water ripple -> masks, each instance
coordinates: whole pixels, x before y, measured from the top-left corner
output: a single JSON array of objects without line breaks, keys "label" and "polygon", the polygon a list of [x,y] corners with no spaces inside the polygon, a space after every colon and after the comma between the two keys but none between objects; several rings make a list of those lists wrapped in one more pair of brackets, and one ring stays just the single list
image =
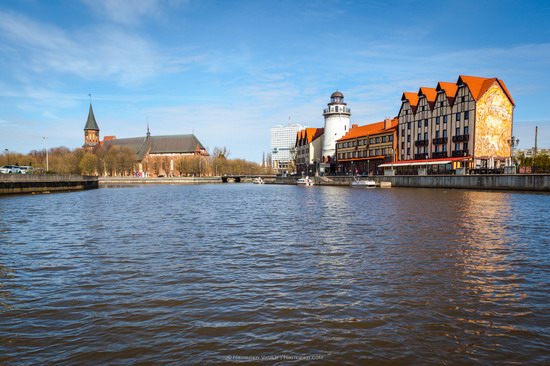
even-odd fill
[{"label": "water ripple", "polygon": [[0,198],[0,363],[21,365],[48,364],[219,364],[267,361],[275,365],[298,364],[550,364],[549,299],[550,195],[452,190],[399,189],[363,190],[334,187],[257,186],[236,184],[200,186],[148,186],[90,191],[65,194]]}]

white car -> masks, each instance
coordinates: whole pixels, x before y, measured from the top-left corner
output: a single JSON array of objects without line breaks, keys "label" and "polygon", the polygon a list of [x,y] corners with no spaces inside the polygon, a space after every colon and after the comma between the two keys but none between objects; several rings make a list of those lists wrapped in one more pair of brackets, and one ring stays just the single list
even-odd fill
[{"label": "white car", "polygon": [[34,172],[34,168],[31,166],[20,166],[20,173],[23,174],[32,174]]},{"label": "white car", "polygon": [[13,173],[20,173],[21,171],[19,166],[8,165],[0,167],[0,173],[8,174]]}]

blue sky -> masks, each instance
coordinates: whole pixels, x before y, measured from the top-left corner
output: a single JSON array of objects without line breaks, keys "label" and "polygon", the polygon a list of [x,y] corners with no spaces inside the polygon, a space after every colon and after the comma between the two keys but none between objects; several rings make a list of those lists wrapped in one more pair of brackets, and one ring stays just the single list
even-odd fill
[{"label": "blue sky", "polygon": [[205,147],[226,146],[231,152],[230,157],[259,162],[270,146],[270,128],[278,124],[298,123],[314,127],[323,127],[322,111],[333,91],[340,90],[352,111],[352,123],[367,124],[398,114],[403,91],[417,91],[420,86],[435,87],[438,81],[456,81],[460,74],[500,78],[506,83],[515,100],[514,133],[520,140],[520,148],[533,147],[535,126],[539,126],[539,147],[550,147],[550,1],[444,1],[218,0],[150,0],[75,0],[71,1],[3,0],[0,4],[0,148],[24,153],[45,147],[44,135],[48,137],[47,146],[81,147],[91,92],[95,115],[103,136],[132,137],[144,135],[148,118],[152,135],[195,133]]}]

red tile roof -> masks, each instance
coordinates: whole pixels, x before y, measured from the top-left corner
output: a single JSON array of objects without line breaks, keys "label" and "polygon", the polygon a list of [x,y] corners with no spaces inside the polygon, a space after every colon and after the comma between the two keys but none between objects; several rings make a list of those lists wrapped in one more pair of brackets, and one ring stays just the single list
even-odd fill
[{"label": "red tile roof", "polygon": [[308,144],[315,140],[316,139],[324,133],[324,128],[307,128],[297,132],[297,138],[296,142],[298,143],[298,141],[303,140]]},{"label": "red tile roof", "polygon": [[456,96],[457,91],[458,87],[456,83],[446,82],[439,82],[436,88],[437,91],[444,91],[450,105],[451,104],[452,105]]},{"label": "red tile roof", "polygon": [[457,85],[463,84],[467,85],[473,97],[477,101],[484,94],[495,81],[499,84],[509,99],[513,106],[515,103],[503,81],[496,78],[488,78],[478,77],[472,76],[460,75],[457,81]]},{"label": "red tile roof", "polygon": [[368,136],[381,133],[388,132],[395,130],[398,124],[398,118],[396,117],[389,121],[389,126],[386,128],[386,122],[384,121],[374,123],[361,126],[354,127],[348,131],[349,132],[337,141],[339,142],[356,138]]}]

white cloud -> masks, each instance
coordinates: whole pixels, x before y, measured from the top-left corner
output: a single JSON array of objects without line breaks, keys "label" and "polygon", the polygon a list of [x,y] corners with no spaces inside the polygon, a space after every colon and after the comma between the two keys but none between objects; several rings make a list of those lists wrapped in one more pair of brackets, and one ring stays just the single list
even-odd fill
[{"label": "white cloud", "polygon": [[144,18],[151,18],[160,19],[170,9],[188,2],[184,0],[100,0],[82,0],[99,18],[106,18],[110,21],[124,25],[139,25]]},{"label": "white cloud", "polygon": [[152,42],[134,32],[125,31],[120,28],[110,26],[96,27],[85,30],[73,32],[32,20],[22,15],[0,11],[0,38],[5,44],[0,50],[5,57],[1,62],[7,68],[11,67],[15,73],[25,74],[30,71],[36,75],[67,74],[76,76],[85,80],[113,80],[120,85],[138,85],[159,75],[185,70],[191,65],[204,59],[206,57],[189,50],[179,49],[176,54],[170,50],[160,49]]}]

